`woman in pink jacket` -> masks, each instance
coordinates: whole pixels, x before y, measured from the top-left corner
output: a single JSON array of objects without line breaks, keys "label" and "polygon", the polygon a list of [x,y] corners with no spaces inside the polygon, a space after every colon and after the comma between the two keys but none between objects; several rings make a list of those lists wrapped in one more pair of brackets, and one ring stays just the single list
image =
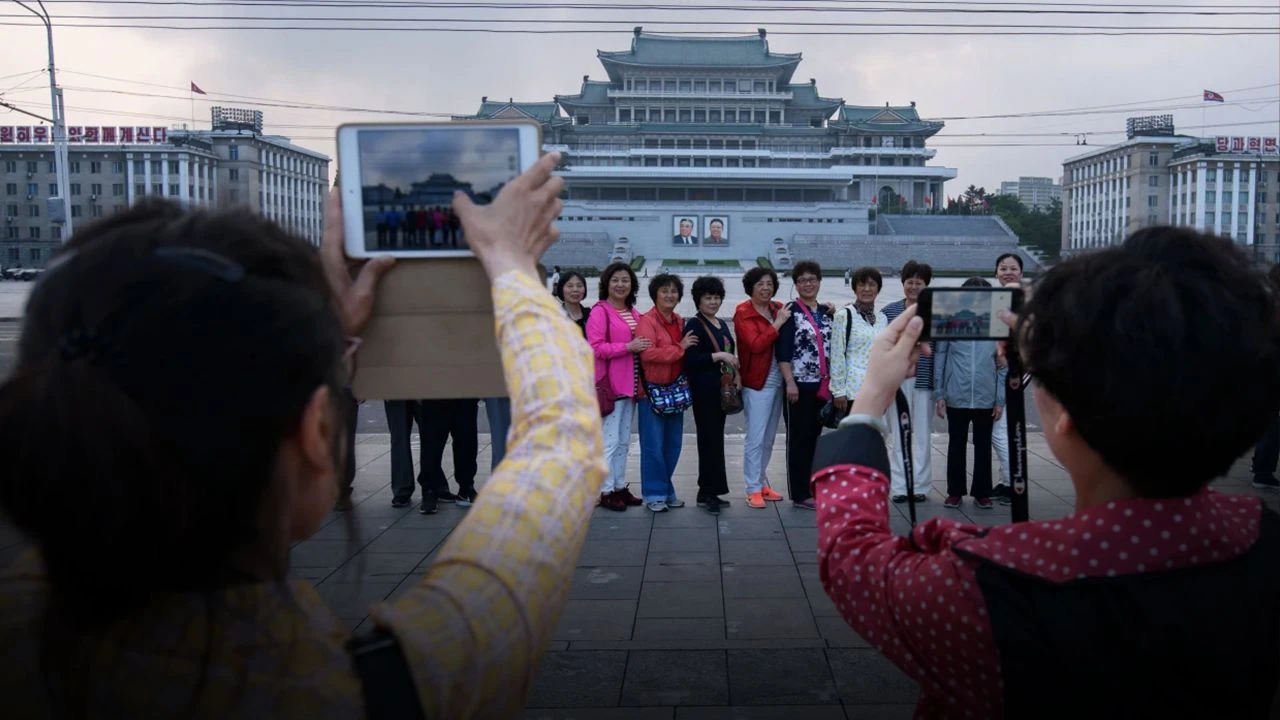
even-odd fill
[{"label": "woman in pink jacket", "polygon": [[599,302],[592,307],[586,326],[587,341],[593,349],[596,361],[595,378],[597,383],[606,378],[616,397],[614,409],[603,418],[604,451],[610,471],[601,490],[600,506],[614,511],[625,511],[628,506],[642,505],[642,500],[631,493],[626,483],[626,464],[631,426],[636,405],[643,397],[638,354],[652,346],[651,340],[635,335],[642,315],[634,310],[639,282],[633,270],[626,263],[613,263],[601,274],[599,284]]}]

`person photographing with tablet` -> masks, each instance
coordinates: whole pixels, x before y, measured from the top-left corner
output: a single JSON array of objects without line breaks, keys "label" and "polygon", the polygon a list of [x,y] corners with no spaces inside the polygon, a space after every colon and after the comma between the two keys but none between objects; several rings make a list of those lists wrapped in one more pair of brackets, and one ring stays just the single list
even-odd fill
[{"label": "person photographing with tablet", "polygon": [[508,184],[486,208],[455,196],[465,236],[491,285],[497,340],[512,400],[511,451],[411,590],[369,609],[374,635],[355,637],[308,583],[289,573],[290,544],[313,535],[335,503],[348,453],[340,393],[389,260],[372,260],[353,280],[343,254],[340,200],[331,196],[321,252],[249,211],[190,211],[172,203],[149,201],[80,230],[32,291],[15,372],[0,388],[0,433],[15,444],[0,478],[0,508],[30,540],[30,551],[0,575],[0,689],[10,717],[226,717],[343,719],[405,710],[408,717],[508,718],[520,713],[565,602],[597,490],[605,475],[590,351],[537,275],[537,260],[555,239],[562,181],[552,175],[559,156],[550,153]]}]

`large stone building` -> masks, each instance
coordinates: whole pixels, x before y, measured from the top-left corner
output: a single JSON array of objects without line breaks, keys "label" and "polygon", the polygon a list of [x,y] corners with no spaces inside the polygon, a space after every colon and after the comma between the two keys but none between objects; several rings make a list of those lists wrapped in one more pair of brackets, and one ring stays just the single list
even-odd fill
[{"label": "large stone building", "polygon": [[1130,119],[1128,140],[1067,159],[1063,167],[1063,254],[1068,255],[1117,244],[1134,231],[1150,226],[1172,224],[1220,234],[1252,248],[1259,261],[1274,262],[1280,259],[1277,249],[1280,238],[1280,156],[1277,152],[1277,138],[1218,137],[1209,139],[1177,134],[1170,116]]},{"label": "large stone building", "polygon": [[[214,207],[247,206],[317,245],[321,238],[324,201],[328,185],[328,156],[289,143],[287,138],[262,134],[262,118],[259,112],[214,107],[211,130],[193,131],[153,127],[68,127],[69,195],[67,205],[73,229],[125,208],[145,197],[162,197],[197,206]],[[47,127],[0,127],[0,203],[5,211],[0,237],[0,263],[4,266],[43,267],[65,234],[63,226],[50,217],[50,199],[58,196],[53,151]]]},{"label": "large stone building", "polygon": [[1061,202],[1062,194],[1061,185],[1057,184],[1053,178],[1045,177],[1021,176],[1017,181],[1005,181],[1001,183],[999,194],[1016,197],[1025,206],[1030,209],[1047,210],[1055,202]]},{"label": "large stone building", "polygon": [[567,201],[560,222],[563,248],[578,243],[584,251],[575,258],[551,254],[566,264],[599,266],[592,253],[634,254],[677,260],[726,260],[776,256],[797,234],[865,240],[878,231],[873,210],[880,203],[896,211],[925,211],[941,204],[944,182],[957,176],[957,170],[928,164],[936,154],[926,143],[944,124],[921,119],[914,102],[903,105],[854,105],[820,94],[816,79],[796,80],[801,54],[772,52],[763,29],[755,36],[716,38],[656,35],[637,28],[628,51],[598,51],[605,78],[584,77],[579,92],[546,102],[495,101],[484,97],[477,113],[460,119],[534,119],[542,125],[545,149],[562,152]]}]

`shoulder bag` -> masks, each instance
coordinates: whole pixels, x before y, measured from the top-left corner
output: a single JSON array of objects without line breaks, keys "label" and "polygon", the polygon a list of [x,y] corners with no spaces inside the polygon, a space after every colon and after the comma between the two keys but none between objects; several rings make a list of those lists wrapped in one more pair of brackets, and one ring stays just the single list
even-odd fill
[{"label": "shoulder bag", "polygon": [[[737,414],[743,410],[741,391],[736,382],[737,371],[731,366],[726,363],[721,363],[720,384],[719,394],[721,409],[727,415]],[[723,352],[717,338],[717,334],[700,314],[697,318],[706,330],[715,352]]]},{"label": "shoulder bag", "polygon": [[[614,411],[616,403],[616,394],[611,384],[610,367],[613,359],[606,359],[605,364],[605,371],[603,377],[595,383],[595,387],[599,409],[602,417],[606,417]],[[606,343],[611,338],[611,327],[612,321],[608,314],[607,308],[601,308],[601,312],[606,314]],[[592,312],[601,307],[599,303],[592,308]]]}]

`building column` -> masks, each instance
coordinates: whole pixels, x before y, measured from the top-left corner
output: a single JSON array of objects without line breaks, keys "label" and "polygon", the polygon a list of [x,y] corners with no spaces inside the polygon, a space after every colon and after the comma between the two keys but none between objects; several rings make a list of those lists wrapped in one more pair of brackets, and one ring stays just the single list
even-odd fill
[{"label": "building column", "polygon": [[1221,235],[1223,231],[1222,212],[1223,192],[1224,177],[1223,179],[1224,167],[1223,163],[1217,163],[1216,167],[1214,212],[1215,212],[1215,223],[1212,231],[1214,234]]},{"label": "building column", "polygon": [[1247,244],[1251,246],[1255,244],[1255,221],[1257,192],[1258,186],[1258,174],[1259,166],[1255,163],[1250,163],[1249,167],[1250,177],[1249,179],[1247,233]]},{"label": "building column", "polygon": [[149,195],[152,193],[152,179],[151,156],[149,153],[144,153],[143,158],[144,178],[143,182],[144,188],[144,194]]},{"label": "building column", "polygon": [[1238,215],[1238,211],[1240,194],[1240,182],[1243,169],[1239,163],[1234,163],[1233,168],[1232,191],[1232,202],[1229,211],[1230,218],[1228,226],[1231,230],[1233,240],[1239,242]]},{"label": "building column", "polygon": [[1195,227],[1200,228],[1205,228],[1206,201],[1205,203],[1206,181],[1207,163],[1202,161],[1197,164],[1196,171],[1196,182],[1195,186],[1196,200],[1196,210]]},{"label": "building column", "polygon": [[1179,214],[1178,190],[1180,182],[1180,173],[1177,169],[1170,173],[1169,208],[1169,224],[1176,226],[1180,224],[1178,220]]},{"label": "building column", "polygon": [[179,165],[179,197],[183,200],[183,204],[189,206],[193,204],[194,199],[191,192],[190,173],[191,156],[185,153],[180,156]]},{"label": "building column", "polygon": [[125,161],[126,207],[131,207],[135,202],[135,190],[134,157],[133,153],[125,153]]}]

